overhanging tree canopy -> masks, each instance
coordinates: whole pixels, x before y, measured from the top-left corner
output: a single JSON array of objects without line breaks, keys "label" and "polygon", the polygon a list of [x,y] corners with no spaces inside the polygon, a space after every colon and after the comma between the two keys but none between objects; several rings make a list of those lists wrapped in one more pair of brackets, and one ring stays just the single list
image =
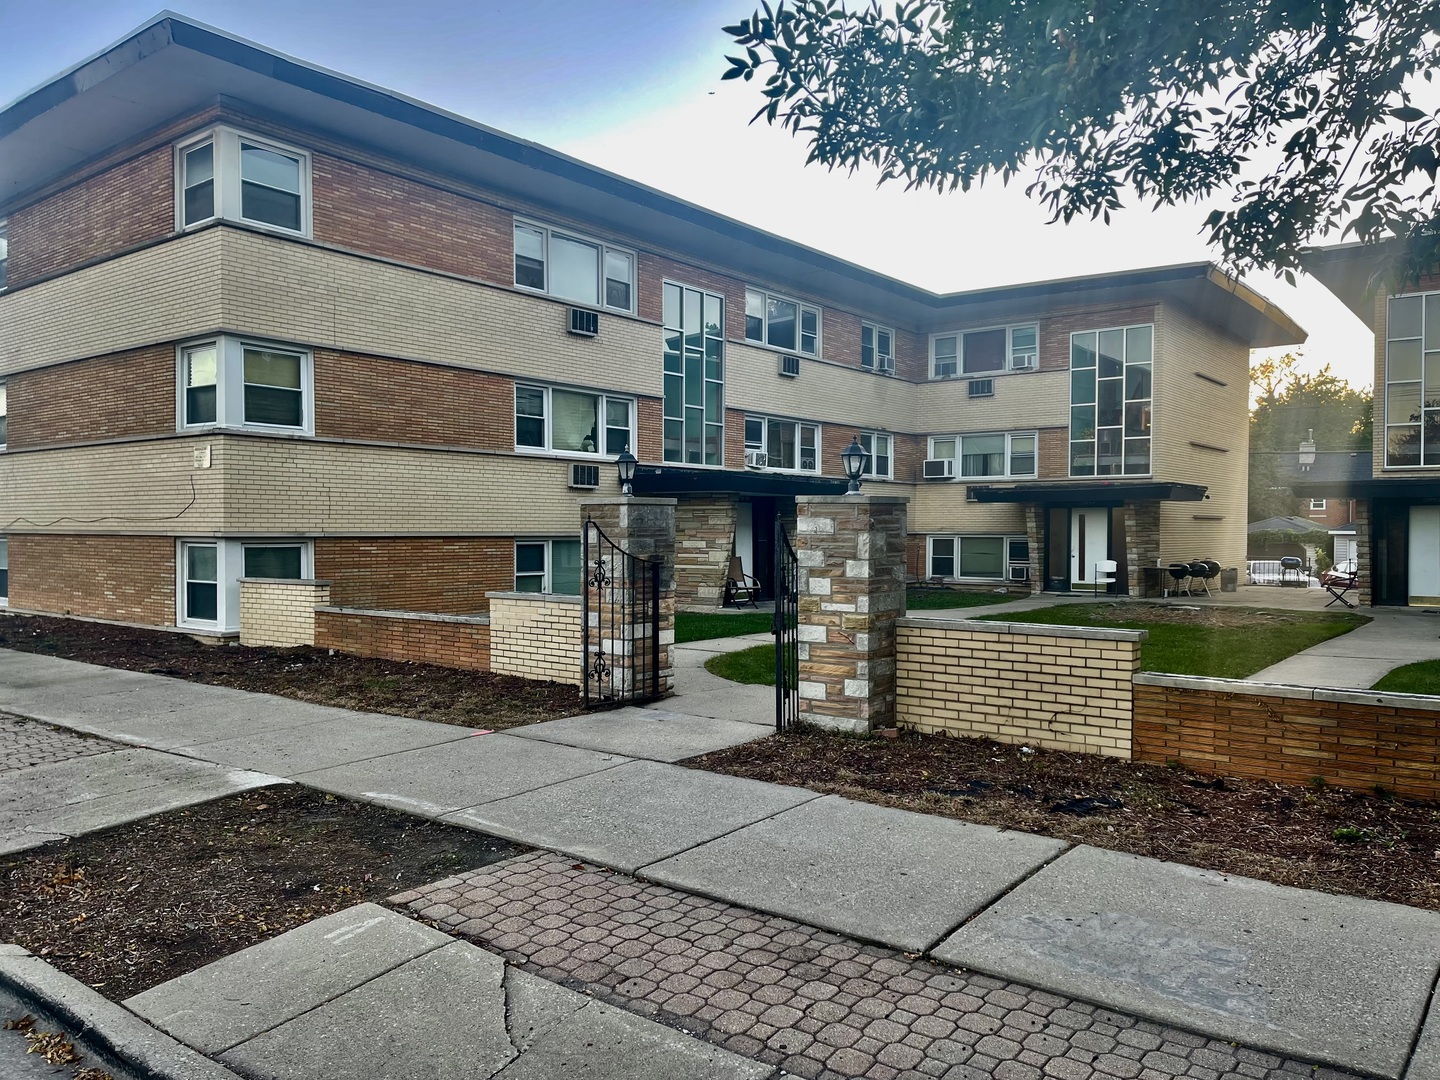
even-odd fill
[{"label": "overhanging tree canopy", "polygon": [[724,78],[764,77],[765,104],[756,115],[809,138],[810,160],[841,169],[873,164],[885,179],[948,190],[1031,173],[1028,192],[1063,221],[1079,215],[1110,218],[1128,189],[1156,205],[1230,198],[1205,221],[1212,241],[1235,268],[1265,267],[1291,274],[1304,247],[1333,229],[1369,242],[1404,236],[1418,264],[1435,256],[1440,126],[1431,79],[1440,59],[1440,0],[921,0],[849,11],[840,0],[798,0],[759,12],[727,30],[744,49]]}]

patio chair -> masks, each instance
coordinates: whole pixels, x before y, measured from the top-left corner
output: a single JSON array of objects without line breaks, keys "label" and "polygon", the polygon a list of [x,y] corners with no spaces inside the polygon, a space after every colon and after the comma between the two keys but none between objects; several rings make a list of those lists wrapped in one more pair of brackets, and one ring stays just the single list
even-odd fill
[{"label": "patio chair", "polygon": [[1347,575],[1341,575],[1331,574],[1328,578],[1323,580],[1323,586],[1332,598],[1323,606],[1328,607],[1337,602],[1342,603],[1345,607],[1354,609],[1356,605],[1347,599],[1346,593],[1357,588],[1358,570]]},{"label": "patio chair", "polygon": [[760,590],[760,583],[756,578],[744,572],[741,557],[732,555],[729,562],[725,587],[724,603],[740,608],[748,604],[752,607],[758,608],[757,598]]},{"label": "patio chair", "polygon": [[1109,592],[1115,581],[1115,574],[1118,568],[1117,560],[1104,560],[1096,563],[1094,567],[1093,582],[1098,589]]}]

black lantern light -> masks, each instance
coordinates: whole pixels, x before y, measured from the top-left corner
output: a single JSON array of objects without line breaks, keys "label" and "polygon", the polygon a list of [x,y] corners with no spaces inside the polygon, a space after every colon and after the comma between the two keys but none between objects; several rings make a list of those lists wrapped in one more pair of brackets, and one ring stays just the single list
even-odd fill
[{"label": "black lantern light", "polygon": [[636,458],[627,450],[620,452],[616,460],[619,481],[621,486],[622,494],[628,497],[633,495],[632,483],[638,462]]},{"label": "black lantern light", "polygon": [[860,494],[860,479],[864,472],[870,456],[859,443],[858,435],[852,438],[852,442],[840,455],[846,475],[850,482],[846,495]]}]

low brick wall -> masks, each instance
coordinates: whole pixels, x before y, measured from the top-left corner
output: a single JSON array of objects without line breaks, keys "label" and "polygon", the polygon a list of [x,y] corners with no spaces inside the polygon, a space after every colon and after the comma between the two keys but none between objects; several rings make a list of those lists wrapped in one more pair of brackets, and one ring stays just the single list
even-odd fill
[{"label": "low brick wall", "polygon": [[491,636],[491,670],[498,674],[507,674],[530,679],[581,686],[581,597],[531,593],[494,592],[487,594],[490,602]]},{"label": "low brick wall", "polygon": [[240,644],[248,646],[289,647],[315,644],[316,629],[315,608],[329,603],[331,582],[320,580],[242,578],[240,582]]},{"label": "low brick wall", "polygon": [[899,725],[921,732],[983,737],[1046,748],[1130,758],[1132,751],[1133,678],[1140,667],[1140,646],[1147,633],[1136,631],[928,618],[900,619],[897,631],[897,713]]},{"label": "low brick wall", "polygon": [[1201,771],[1298,784],[1318,776],[1334,785],[1364,790],[1379,785],[1406,796],[1440,800],[1440,698],[1368,691],[1319,689],[1147,673],[1135,676],[1134,757],[1156,763],[1175,761]]},{"label": "low brick wall", "polygon": [[315,608],[315,645],[361,656],[436,664],[449,667],[483,671],[490,670],[490,617],[485,615],[463,616],[336,607]]}]

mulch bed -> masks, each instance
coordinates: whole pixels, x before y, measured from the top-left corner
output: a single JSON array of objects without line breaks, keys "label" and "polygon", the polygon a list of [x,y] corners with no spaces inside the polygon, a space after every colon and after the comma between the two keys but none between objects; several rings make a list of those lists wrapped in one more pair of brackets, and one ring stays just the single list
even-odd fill
[{"label": "mulch bed", "polygon": [[117,1001],[327,914],[508,858],[527,850],[487,836],[290,785],[257,790],[0,858],[0,941],[17,943]]},{"label": "mulch bed", "polygon": [[1440,910],[1440,805],[1316,786],[1302,787],[1201,775],[1184,769],[1045,750],[1030,751],[989,740],[903,734],[897,739],[859,739],[803,730],[693,759],[684,764],[726,774],[800,786],[868,802],[1023,831],[1289,885]]},{"label": "mulch bed", "polygon": [[0,647],[250,691],[269,693],[317,704],[497,730],[568,716],[585,711],[576,687],[418,663],[363,658],[310,647],[284,649],[203,643],[187,635],[60,618],[15,615],[0,617]]}]

